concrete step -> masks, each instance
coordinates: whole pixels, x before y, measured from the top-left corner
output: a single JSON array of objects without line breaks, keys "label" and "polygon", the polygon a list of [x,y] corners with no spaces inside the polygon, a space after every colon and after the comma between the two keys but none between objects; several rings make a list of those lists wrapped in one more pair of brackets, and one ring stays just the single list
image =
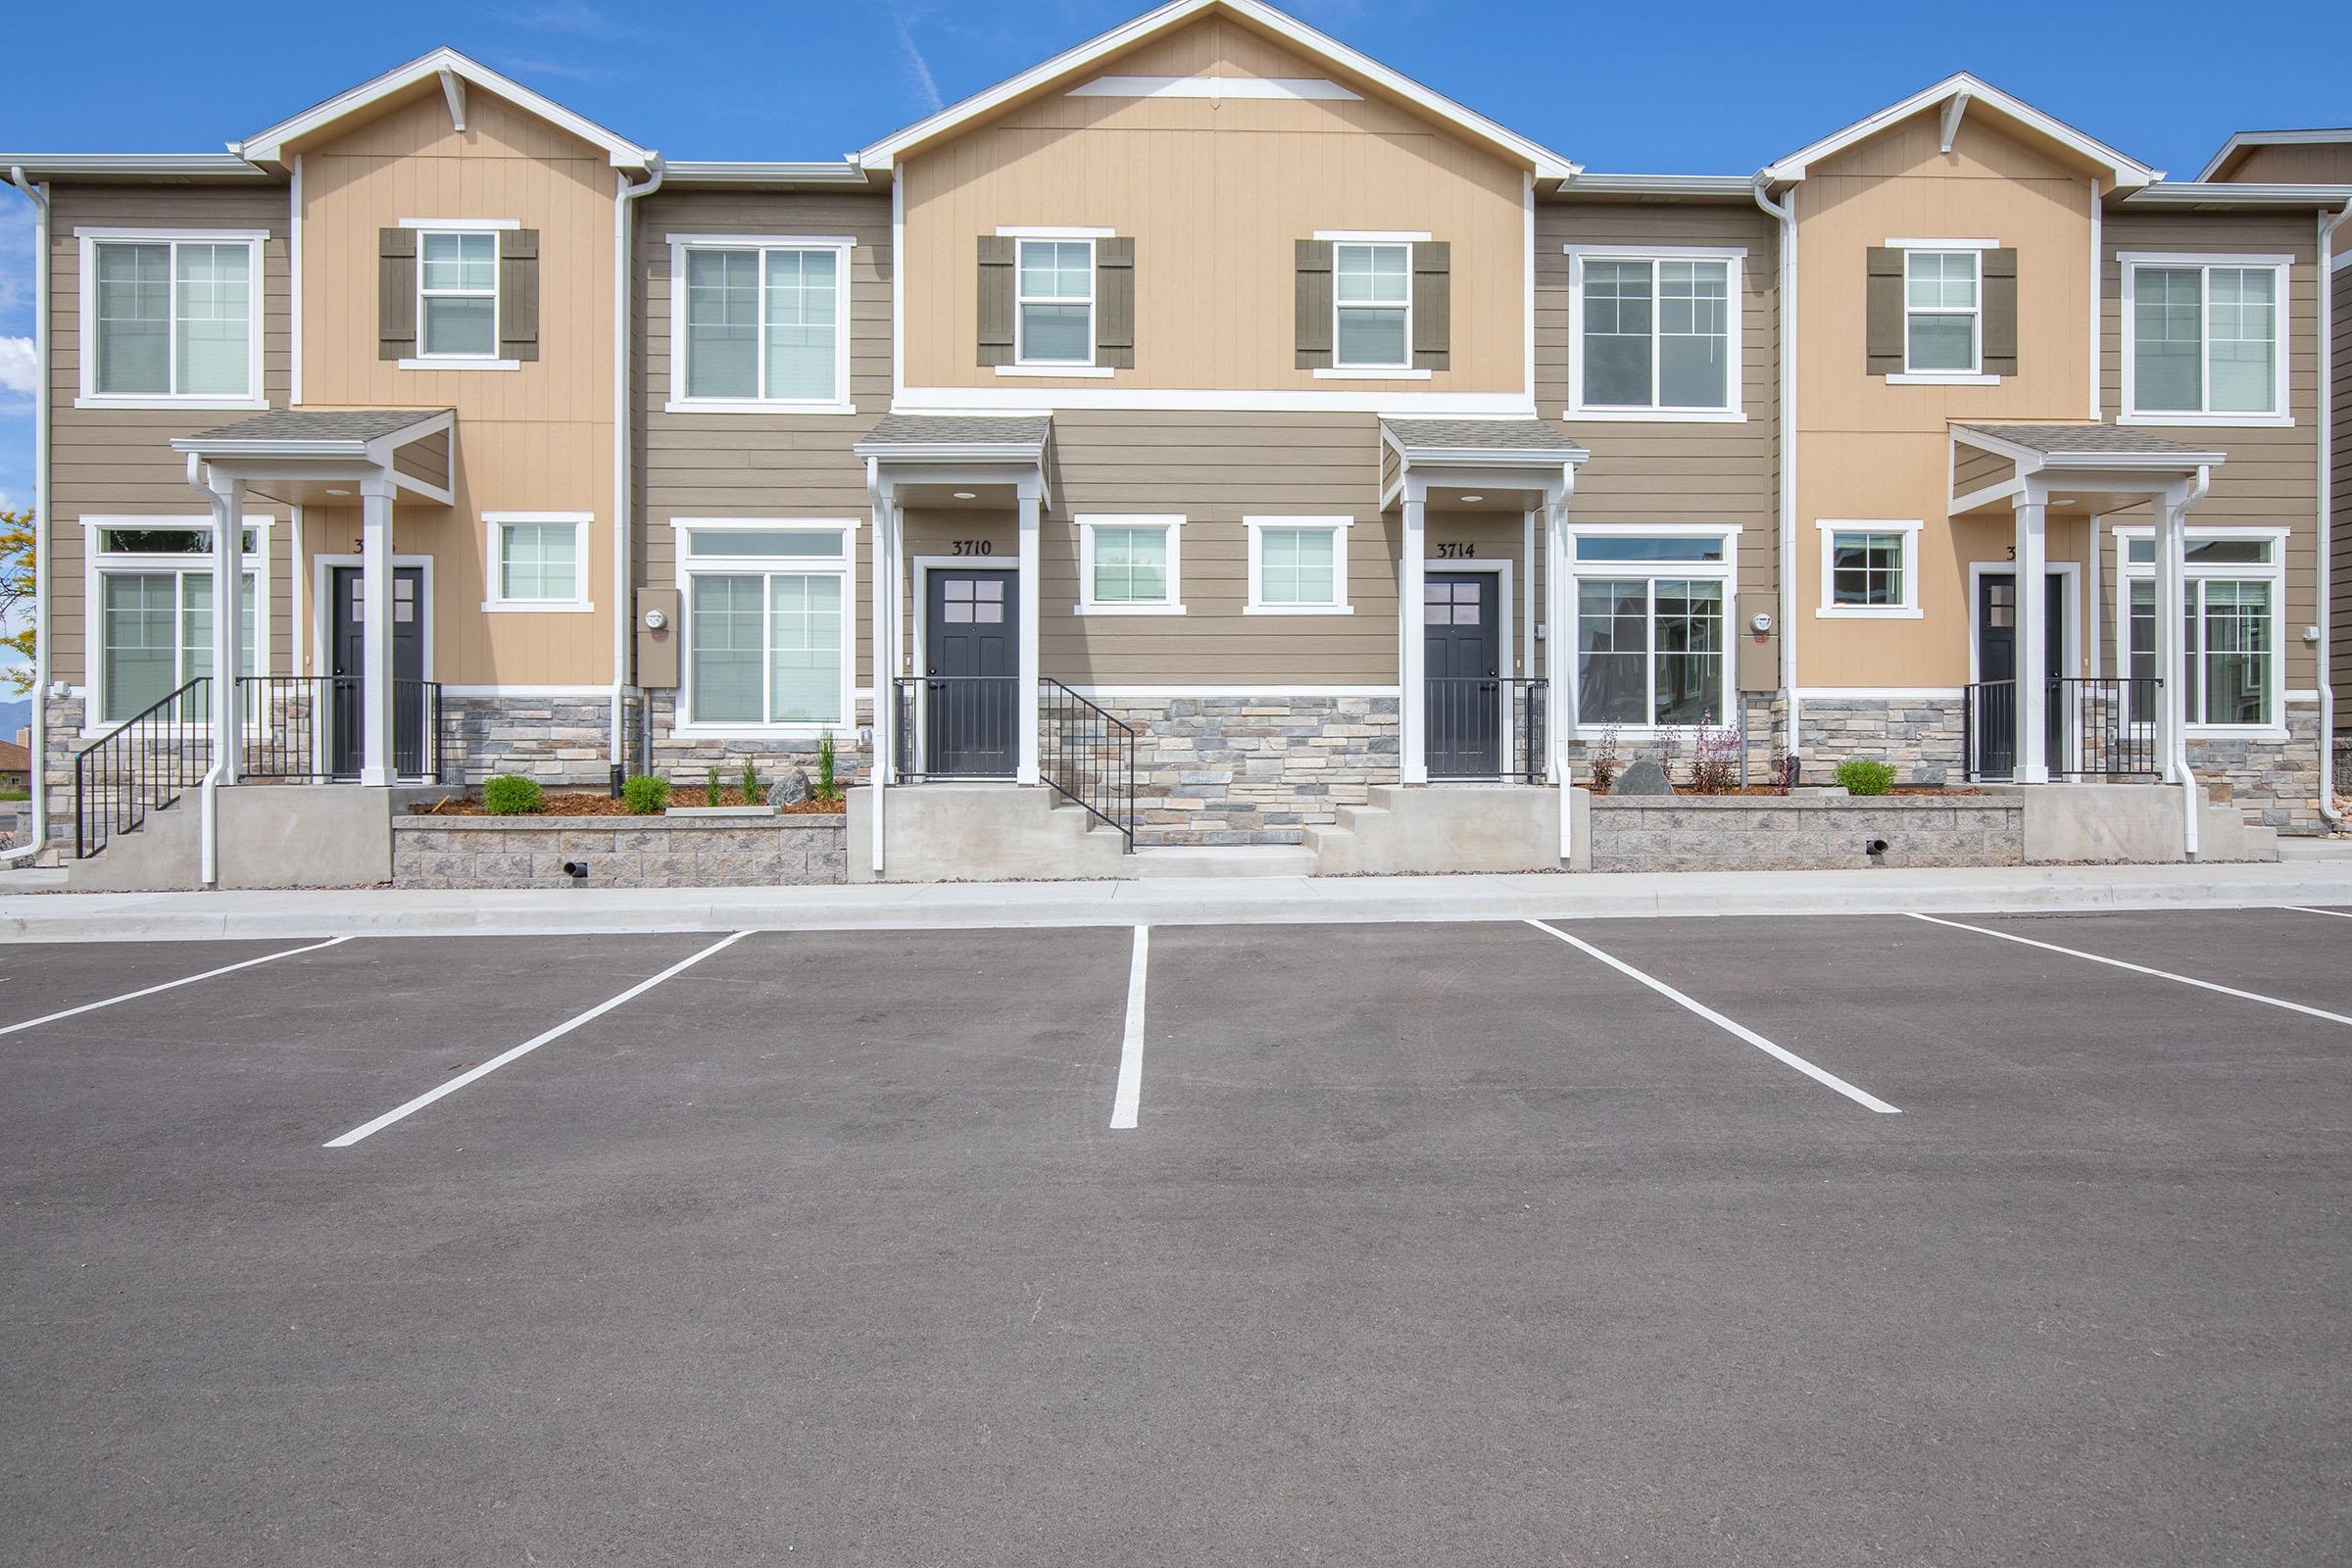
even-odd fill
[{"label": "concrete step", "polygon": [[1132,857],[1135,876],[1145,879],[1201,878],[1266,878],[1310,876],[1316,871],[1316,851],[1303,845],[1250,845],[1246,846],[1163,846],[1139,848]]}]

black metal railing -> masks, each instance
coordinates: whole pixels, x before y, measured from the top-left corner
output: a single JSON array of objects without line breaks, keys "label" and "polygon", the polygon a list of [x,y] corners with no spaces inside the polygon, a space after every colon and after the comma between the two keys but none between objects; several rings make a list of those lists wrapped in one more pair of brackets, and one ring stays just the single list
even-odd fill
[{"label": "black metal railing", "polygon": [[[362,680],[346,676],[248,676],[239,679],[245,728],[241,772],[247,779],[306,782],[357,777],[364,759],[364,709]],[[444,718],[439,682],[403,679],[393,682],[393,767],[397,778],[440,782],[442,775]]]},{"label": "black metal railing", "polygon": [[895,773],[908,783],[941,778],[1010,778],[1016,770],[1019,718],[1019,679],[1013,676],[919,676],[894,678],[896,710]]},{"label": "black metal railing", "polygon": [[211,678],[199,676],[187,682],[140,713],[120,724],[75,756],[74,765],[74,858],[87,858],[101,852],[114,835],[141,827],[148,813],[173,805],[187,790],[201,783],[212,762],[212,737],[209,722]]},{"label": "black metal railing", "polygon": [[1133,852],[1136,820],[1136,756],[1139,731],[1055,679],[1040,680],[1041,777],[1060,794],[1122,835],[1126,852]]},{"label": "black metal railing", "polygon": [[1544,777],[1548,690],[1546,678],[1497,677],[1434,677],[1426,679],[1425,762],[1431,779],[1472,779],[1542,783]]},{"label": "black metal railing", "polygon": [[[2154,677],[2052,677],[2045,686],[2045,759],[2050,777],[2079,780],[2134,781],[2159,779],[2162,773],[2155,735],[2162,682]],[[1964,776],[1971,781],[2013,779],[2018,759],[2017,682],[2007,680],[1973,683],[1964,688]]]}]

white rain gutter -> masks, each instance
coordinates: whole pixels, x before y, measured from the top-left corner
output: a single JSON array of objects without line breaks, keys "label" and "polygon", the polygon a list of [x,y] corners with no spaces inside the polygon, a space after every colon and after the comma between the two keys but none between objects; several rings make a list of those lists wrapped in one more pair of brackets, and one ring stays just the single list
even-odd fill
[{"label": "white rain gutter", "polygon": [[647,179],[633,183],[621,174],[616,195],[614,226],[614,382],[612,529],[613,540],[612,672],[610,732],[611,765],[614,792],[626,775],[625,721],[629,650],[635,616],[633,608],[630,447],[632,375],[631,307],[633,276],[630,252],[634,202],[662,187],[666,167],[654,155]]},{"label": "white rain gutter", "polygon": [[2318,601],[2316,622],[2320,633],[2317,645],[2317,668],[2321,710],[2319,731],[2321,785],[2318,798],[2324,820],[2339,827],[2345,818],[2334,808],[2334,699],[2331,664],[2331,629],[2332,392],[2332,302],[2334,275],[2331,251],[2334,232],[2352,219],[2352,201],[2331,218],[2324,211],[2317,216],[2318,371],[2317,453],[2318,501],[2317,506]]},{"label": "white rain gutter", "polygon": [[1767,176],[1761,172],[1752,180],[1751,189],[1757,207],[1780,221],[1778,283],[1780,322],[1778,413],[1779,424],[1778,579],[1780,643],[1780,678],[1785,704],[1785,752],[1791,761],[1801,756],[1800,701],[1796,676],[1796,603],[1794,558],[1796,492],[1796,381],[1798,304],[1796,290],[1798,270],[1795,187],[1781,204],[1767,197]]},{"label": "white rain gutter", "polygon": [[9,170],[8,180],[33,203],[36,215],[34,284],[35,324],[33,588],[35,627],[34,677],[30,695],[28,763],[32,824],[26,845],[0,853],[0,864],[36,856],[48,843],[48,806],[45,782],[45,699],[49,681],[51,648],[48,587],[51,392],[50,356],[50,205],[48,184],[29,181],[21,166]]}]

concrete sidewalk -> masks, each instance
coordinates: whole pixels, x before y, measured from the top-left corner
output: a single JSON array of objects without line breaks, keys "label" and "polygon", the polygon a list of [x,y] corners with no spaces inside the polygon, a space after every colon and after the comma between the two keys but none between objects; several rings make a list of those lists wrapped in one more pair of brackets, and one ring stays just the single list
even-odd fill
[{"label": "concrete sidewalk", "polygon": [[283,938],[351,934],[467,935],[724,931],[1492,920],[1495,919],[1902,912],[2001,912],[2352,904],[2352,860],[2328,859],[2266,864],[1989,868],[1693,874],[1609,874],[873,885],[826,888],[444,892],[383,890],[61,895],[0,892],[0,941],[120,941]]}]

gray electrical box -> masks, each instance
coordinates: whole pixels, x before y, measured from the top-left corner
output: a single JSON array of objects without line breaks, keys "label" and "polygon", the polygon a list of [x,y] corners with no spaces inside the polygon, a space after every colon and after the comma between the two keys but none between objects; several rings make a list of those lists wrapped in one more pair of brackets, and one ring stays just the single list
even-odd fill
[{"label": "gray electrical box", "polygon": [[[636,685],[650,689],[676,688],[680,682],[679,622],[681,596],[676,588],[644,588],[635,591],[635,646]],[[657,616],[661,624],[652,624]]]},{"label": "gray electrical box", "polygon": [[[1737,677],[1740,691],[1744,694],[1772,694],[1779,690],[1779,642],[1782,630],[1778,623],[1779,612],[1776,596],[1765,593],[1737,595],[1737,624],[1731,629],[1738,645]],[[1754,628],[1754,617],[1760,613],[1772,617],[1772,630],[1759,635]]]}]

